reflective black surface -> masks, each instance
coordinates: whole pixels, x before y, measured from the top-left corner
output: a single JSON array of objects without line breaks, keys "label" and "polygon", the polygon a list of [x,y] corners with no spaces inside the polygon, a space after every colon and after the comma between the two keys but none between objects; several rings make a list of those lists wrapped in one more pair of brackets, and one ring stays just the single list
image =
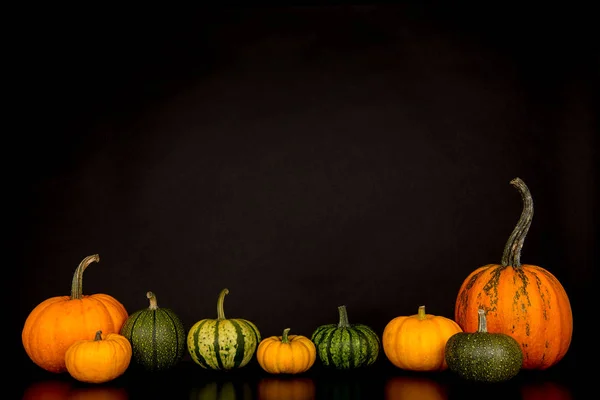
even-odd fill
[{"label": "reflective black surface", "polygon": [[116,399],[231,399],[254,400],[287,399],[416,399],[435,400],[458,399],[520,399],[527,400],[546,399],[557,400],[577,398],[584,390],[574,369],[567,363],[559,364],[546,371],[522,371],[510,381],[494,384],[478,384],[460,380],[449,371],[430,373],[420,373],[404,371],[394,367],[385,359],[380,359],[373,367],[360,370],[342,371],[325,369],[317,364],[304,374],[289,376],[270,375],[261,370],[256,361],[236,371],[207,371],[187,359],[171,370],[159,373],[144,372],[131,366],[124,375],[110,382],[96,385],[77,382],[67,374],[58,375],[47,373],[33,365],[26,367],[21,381],[19,399]]}]

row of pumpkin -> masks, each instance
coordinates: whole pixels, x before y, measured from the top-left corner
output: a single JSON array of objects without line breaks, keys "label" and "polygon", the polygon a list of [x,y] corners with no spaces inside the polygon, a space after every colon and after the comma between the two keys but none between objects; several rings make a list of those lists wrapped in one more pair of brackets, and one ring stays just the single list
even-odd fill
[{"label": "row of pumpkin", "polygon": [[520,253],[533,216],[533,202],[527,187],[520,178],[510,181],[520,192],[523,202],[523,212],[505,246],[501,264],[489,264],[476,269],[464,281],[456,298],[454,319],[427,314],[423,305],[415,315],[396,317],[387,324],[381,338],[367,325],[349,323],[346,306],[339,306],[339,322],[318,327],[310,337],[290,334],[286,328],[281,335],[262,338],[257,326],[244,318],[225,319],[223,303],[228,290],[222,289],[217,302],[217,318],[199,320],[186,333],[180,320],[171,309],[159,307],[154,293],[148,291],[149,307],[129,315],[125,307],[112,296],[105,294],[82,295],[83,272],[92,262],[100,262],[97,254],[85,258],[78,266],[72,280],[71,295],[52,297],[37,305],[27,317],[22,333],[22,342],[27,354],[35,364],[48,371],[58,373],[68,371],[76,380],[98,383],[114,379],[124,373],[132,361],[151,371],[170,369],[179,362],[187,349],[193,361],[205,369],[226,370],[244,367],[255,355],[260,366],[269,373],[295,374],[305,372],[319,359],[324,366],[339,369],[350,369],[368,366],[376,361],[382,349],[388,359],[399,368],[416,371],[440,371],[448,368],[466,379],[481,381],[502,381],[512,378],[523,368],[544,370],[558,363],[565,355],[570,345],[573,326],[572,313],[568,296],[557,278],[542,267],[520,263]]}]

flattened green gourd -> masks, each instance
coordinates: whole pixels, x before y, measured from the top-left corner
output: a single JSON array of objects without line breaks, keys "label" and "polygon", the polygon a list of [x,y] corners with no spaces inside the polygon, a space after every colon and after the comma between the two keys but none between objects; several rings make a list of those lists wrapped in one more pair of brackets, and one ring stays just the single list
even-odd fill
[{"label": "flattened green gourd", "polygon": [[203,319],[195,323],[190,329],[187,336],[188,351],[193,361],[204,369],[221,370],[230,370],[243,367],[251,360],[261,339],[260,333],[255,324],[245,319],[239,318],[226,319],[224,312],[224,298],[230,291],[225,288],[219,294],[217,305],[217,319]]},{"label": "flattened green gourd", "polygon": [[172,368],[182,359],[185,349],[186,332],[180,319],[171,309],[158,307],[157,298],[153,292],[149,291],[145,294],[149,301],[149,307],[135,312],[129,316],[121,329],[120,333],[128,339],[132,346],[134,363],[149,371],[160,371]]},{"label": "flattened green gourd", "polygon": [[485,311],[479,308],[478,313],[479,326],[477,332],[464,332],[456,333],[447,340],[445,351],[445,355],[449,370],[466,380],[482,382],[500,382],[509,380],[518,374],[522,367],[523,361],[523,354],[519,343],[509,335],[502,333],[488,333],[487,328]]},{"label": "flattened green gourd", "polygon": [[380,350],[381,344],[380,339],[373,329],[366,325],[362,324],[350,324],[348,320],[346,305],[338,306],[339,320],[338,324],[328,324],[320,326],[312,333],[311,338],[317,349],[317,356],[322,364],[326,367],[338,369],[352,369],[372,365],[377,360]]}]

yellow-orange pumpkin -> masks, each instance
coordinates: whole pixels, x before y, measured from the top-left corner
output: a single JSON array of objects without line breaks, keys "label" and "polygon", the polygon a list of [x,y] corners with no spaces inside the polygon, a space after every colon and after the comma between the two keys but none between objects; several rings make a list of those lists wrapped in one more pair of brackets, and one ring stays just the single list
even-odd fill
[{"label": "yellow-orange pumpkin", "polygon": [[382,338],[383,351],[390,362],[401,369],[415,371],[442,371],[448,368],[445,358],[445,346],[448,339],[453,335],[462,331],[456,322],[446,317],[427,314],[424,306],[419,306],[417,314],[409,316],[400,316],[393,319],[385,326]]},{"label": "yellow-orange pumpkin", "polygon": [[478,322],[478,309],[484,309],[486,313],[488,333],[506,333],[518,341],[522,348],[524,359],[522,368],[544,370],[558,363],[565,355],[570,345],[573,329],[573,319],[569,298],[563,286],[555,276],[542,267],[528,264],[521,264],[520,257],[524,241],[533,217],[533,201],[528,188],[520,178],[515,178],[510,182],[519,192],[523,201],[523,208],[520,218],[504,248],[501,264],[489,264],[478,268],[469,274],[461,285],[455,304],[455,320],[465,332],[477,332]]},{"label": "yellow-orange pumpkin", "polygon": [[102,337],[102,332],[98,331],[92,340],[80,340],[72,344],[67,350],[65,356],[66,367],[69,374],[78,381],[89,383],[102,383],[110,381],[122,375],[127,369],[130,363],[132,355],[132,348],[130,342],[125,336],[115,333],[110,333]]},{"label": "yellow-orange pumpkin", "polygon": [[93,262],[100,262],[97,254],[83,258],[73,276],[70,296],[58,296],[49,298],[39,304],[31,311],[26,320],[22,332],[22,343],[27,354],[33,362],[45,370],[55,373],[61,373],[66,371],[65,358],[65,352],[75,341],[93,338],[96,331],[101,330],[106,333],[118,333],[128,317],[128,313],[123,305],[111,295],[103,294],[82,295],[82,279],[84,270]]},{"label": "yellow-orange pumpkin", "polygon": [[314,344],[308,337],[300,335],[289,335],[290,328],[286,328],[283,332],[282,336],[273,336],[263,339],[259,344],[257,351],[257,360],[262,369],[271,374],[296,374],[305,372],[312,367],[316,359],[316,348]]}]

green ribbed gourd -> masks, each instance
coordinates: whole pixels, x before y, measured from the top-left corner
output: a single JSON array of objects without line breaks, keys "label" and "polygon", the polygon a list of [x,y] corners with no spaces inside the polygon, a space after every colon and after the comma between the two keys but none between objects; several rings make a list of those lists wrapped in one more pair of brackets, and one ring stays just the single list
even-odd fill
[{"label": "green ribbed gourd", "polygon": [[353,369],[372,365],[377,359],[380,351],[381,345],[380,339],[373,329],[366,325],[362,324],[350,324],[348,319],[347,310],[345,305],[338,306],[339,320],[338,324],[328,324],[320,326],[311,334],[311,339],[315,345],[317,350],[317,356],[323,366],[338,369]]},{"label": "green ribbed gourd", "polygon": [[145,294],[149,301],[149,307],[132,313],[125,322],[119,333],[126,337],[132,345],[132,359],[138,365],[149,371],[161,371],[171,369],[181,360],[185,352],[186,331],[181,321],[174,311],[168,308],[162,308],[158,306],[157,299],[153,292],[149,291]]},{"label": "green ribbed gourd", "polygon": [[469,381],[486,382],[501,382],[506,381],[516,376],[523,366],[523,355],[520,344],[512,337],[503,333],[488,333],[486,317],[484,309],[478,309],[478,330],[474,332],[464,332],[456,333],[448,339],[445,349],[445,356],[449,370],[455,373],[460,377]]},{"label": "green ribbed gourd", "polygon": [[245,319],[239,318],[226,319],[224,311],[224,298],[230,291],[226,288],[220,292],[217,303],[217,319],[203,319],[195,323],[188,332],[187,339],[188,350],[192,360],[203,368],[215,370],[230,370],[243,367],[251,360],[261,339],[261,335],[255,324]]}]

